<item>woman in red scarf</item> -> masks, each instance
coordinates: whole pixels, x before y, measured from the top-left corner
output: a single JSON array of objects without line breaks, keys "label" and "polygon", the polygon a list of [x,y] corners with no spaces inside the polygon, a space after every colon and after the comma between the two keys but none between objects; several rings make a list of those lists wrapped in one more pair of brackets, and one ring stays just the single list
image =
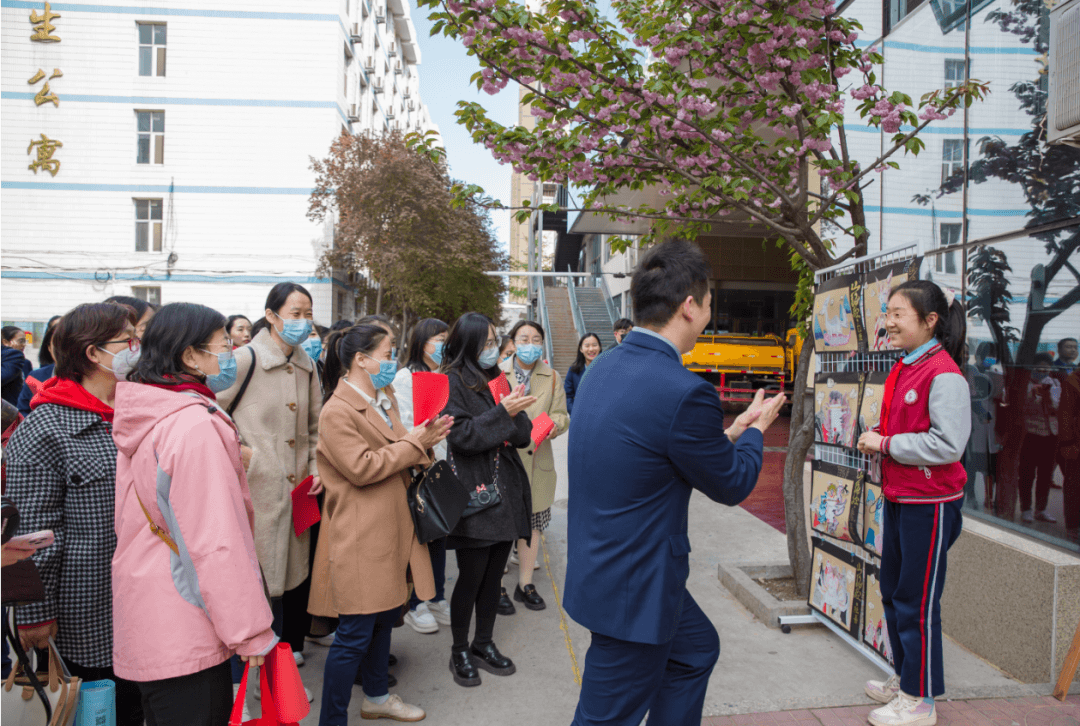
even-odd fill
[{"label": "woman in red scarf", "polygon": [[88,681],[107,679],[116,681],[117,724],[142,724],[143,716],[137,685],[114,676],[112,658],[112,607],[110,566],[117,539],[114,530],[115,475],[117,451],[112,438],[113,403],[117,380],[130,370],[138,351],[133,310],[117,303],[80,304],[58,322],[52,341],[56,357],[55,376],[41,385],[31,402],[32,413],[14,432],[7,447],[7,493],[21,511],[19,534],[48,529],[55,534],[55,543],[38,551],[33,557],[46,590],[45,601],[19,607],[15,613],[24,646],[44,647],[52,636],[73,675]]}]

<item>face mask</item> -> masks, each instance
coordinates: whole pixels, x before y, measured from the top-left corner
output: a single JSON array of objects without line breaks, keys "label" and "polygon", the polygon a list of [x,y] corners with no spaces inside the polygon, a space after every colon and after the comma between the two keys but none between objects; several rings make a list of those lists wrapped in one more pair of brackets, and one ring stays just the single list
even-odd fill
[{"label": "face mask", "polygon": [[373,386],[377,389],[383,388],[393,382],[397,371],[397,367],[396,362],[392,361],[378,361],[380,368],[379,372],[373,375],[369,373]]},{"label": "face mask", "polygon": [[286,320],[282,319],[283,323],[283,327],[278,332],[283,341],[292,346],[299,345],[310,336],[312,328],[312,321],[305,319],[294,319]]},{"label": "face mask", "polygon": [[140,357],[140,351],[132,351],[129,347],[117,353],[113,353],[104,349],[99,347],[99,350],[113,356],[113,368],[98,364],[104,369],[112,372],[118,381],[126,381],[129,373],[136,368]]},{"label": "face mask", "polygon": [[443,359],[444,343],[442,342],[436,342],[435,345],[435,350],[429,354],[432,361],[436,363],[437,365],[441,365]]},{"label": "face mask", "polygon": [[232,351],[230,350],[220,353],[210,353],[217,356],[219,367],[219,373],[211,375],[206,375],[206,384],[209,389],[215,393],[227,390],[235,383],[237,376],[237,363]]},{"label": "face mask", "polygon": [[478,362],[481,368],[487,369],[495,366],[499,360],[499,352],[497,348],[490,349],[485,349],[479,357]]},{"label": "face mask", "polygon": [[535,363],[540,357],[542,353],[541,345],[527,344],[525,345],[518,345],[516,351],[516,355],[521,362],[527,365]]},{"label": "face mask", "polygon": [[322,349],[322,342],[320,338],[309,338],[301,342],[301,346],[306,353],[310,356],[312,360],[317,361],[321,355]]},{"label": "face mask", "polygon": [[993,357],[986,357],[983,359],[983,363],[986,368],[989,368],[997,364],[997,359]]}]

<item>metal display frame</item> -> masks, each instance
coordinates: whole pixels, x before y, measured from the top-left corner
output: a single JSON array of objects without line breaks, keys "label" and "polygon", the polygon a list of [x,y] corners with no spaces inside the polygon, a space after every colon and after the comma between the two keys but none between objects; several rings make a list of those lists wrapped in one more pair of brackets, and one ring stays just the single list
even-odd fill
[{"label": "metal display frame", "polygon": [[[817,375],[847,372],[861,373],[888,370],[900,356],[899,351],[865,352],[854,352],[816,353],[816,370]],[[870,273],[886,266],[915,260],[921,251],[917,242],[871,254],[815,272],[815,285],[841,275],[854,275]],[[819,623],[825,625],[850,646],[888,674],[894,673],[893,666],[876,651],[844,631],[823,614],[811,608],[810,615],[782,616],[778,619],[782,626]],[[813,459],[867,471],[871,458],[854,449],[830,444],[815,443]],[[822,540],[853,554],[865,563],[880,565],[880,557],[868,552],[862,545],[830,538],[822,533],[816,533]],[[865,631],[865,607],[860,615],[859,634]]]}]

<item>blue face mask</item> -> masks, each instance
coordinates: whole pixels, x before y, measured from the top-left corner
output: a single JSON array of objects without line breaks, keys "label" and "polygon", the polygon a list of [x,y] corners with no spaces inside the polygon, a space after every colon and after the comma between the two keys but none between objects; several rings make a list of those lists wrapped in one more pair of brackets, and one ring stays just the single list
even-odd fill
[{"label": "blue face mask", "polygon": [[499,362],[499,352],[497,348],[492,348],[490,349],[485,349],[479,357],[478,362],[481,368],[485,369],[493,367]]},{"label": "blue face mask", "polygon": [[378,373],[373,375],[369,373],[373,385],[376,389],[380,389],[392,383],[396,375],[397,369],[397,363],[392,361],[376,361],[380,364],[380,369]]},{"label": "blue face mask", "polygon": [[983,359],[983,363],[986,368],[989,368],[997,364],[997,359],[993,357],[986,357]]},{"label": "blue face mask", "polygon": [[310,356],[312,360],[317,361],[321,355],[322,349],[322,342],[320,338],[309,338],[301,342],[301,346],[306,353]]},{"label": "blue face mask", "polygon": [[283,326],[278,332],[283,341],[289,345],[294,346],[299,345],[310,336],[313,324],[311,320],[305,319],[294,319],[286,320],[282,319]]},{"label": "blue face mask", "polygon": [[436,342],[435,345],[435,350],[430,354],[431,360],[437,364],[437,365],[441,365],[443,359],[444,343],[442,342]]},{"label": "blue face mask", "polygon": [[237,376],[237,363],[232,351],[233,350],[229,350],[221,353],[211,353],[217,356],[219,367],[219,373],[206,376],[206,385],[212,392],[217,393],[227,390],[235,383]]},{"label": "blue face mask", "polygon": [[542,352],[541,346],[532,344],[526,344],[524,345],[518,345],[516,349],[516,355],[521,362],[527,365],[533,364],[540,359]]}]

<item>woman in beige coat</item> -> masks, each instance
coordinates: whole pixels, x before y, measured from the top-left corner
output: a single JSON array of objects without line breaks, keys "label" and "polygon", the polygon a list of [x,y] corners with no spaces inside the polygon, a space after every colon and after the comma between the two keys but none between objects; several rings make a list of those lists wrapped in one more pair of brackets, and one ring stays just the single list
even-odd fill
[{"label": "woman in beige coat", "polygon": [[313,497],[321,492],[315,461],[321,398],[320,384],[314,363],[300,345],[308,337],[312,323],[312,298],[306,289],[296,283],[280,283],[271,290],[266,302],[266,318],[255,325],[257,332],[250,344],[236,351],[237,379],[233,386],[218,395],[219,404],[232,415],[244,443],[253,450],[247,476],[255,512],[255,546],[275,612],[275,632],[290,644],[299,665],[303,663],[303,643],[311,622],[307,610],[309,575],[309,533],[295,535],[292,519],[292,490],[310,476],[316,476],[308,493]]},{"label": "woman in beige coat", "polygon": [[365,697],[360,710],[364,719],[386,717],[405,722],[424,719],[424,711],[388,694],[388,663],[391,632],[409,595],[406,573],[409,568],[418,594],[424,600],[434,597],[434,582],[427,548],[416,537],[407,498],[411,468],[431,465],[431,447],[445,439],[453,420],[446,416],[408,431],[402,426],[391,384],[397,366],[391,359],[392,339],[381,326],[361,325],[333,333],[328,340],[325,370],[327,397],[320,421],[322,432],[317,449],[318,466],[326,492],[320,536],[317,547],[309,608],[313,615],[339,618],[339,625],[326,660],[320,721],[322,725],[345,724],[354,681],[359,670]]},{"label": "woman in beige coat", "polygon": [[[540,535],[550,522],[556,486],[556,474],[551,440],[567,431],[569,424],[565,392],[560,375],[541,358],[545,334],[540,324],[533,321],[520,321],[511,329],[510,336],[516,352],[500,365],[507,375],[511,388],[525,384],[525,394],[536,397],[536,402],[525,411],[533,422],[542,413],[547,413],[555,425],[555,430],[538,447],[533,443],[521,450],[521,457],[530,481],[532,496],[532,541],[519,540],[517,548],[517,556],[511,556],[511,562],[517,561],[519,568],[519,582],[515,590],[514,599],[532,610],[542,610],[547,606],[532,583],[532,576],[538,553]],[[509,602],[504,587],[500,601],[500,612],[513,612],[513,605]]]}]

